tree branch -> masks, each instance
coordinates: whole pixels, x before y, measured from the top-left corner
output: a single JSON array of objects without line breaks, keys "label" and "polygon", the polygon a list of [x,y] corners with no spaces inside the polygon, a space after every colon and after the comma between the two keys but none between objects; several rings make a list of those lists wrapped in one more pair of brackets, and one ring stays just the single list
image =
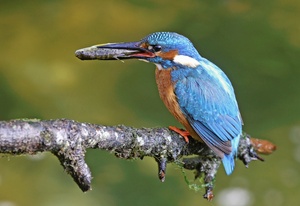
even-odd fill
[{"label": "tree branch", "polygon": [[[119,158],[133,159],[137,158],[141,159],[146,156],[153,157],[158,164],[158,176],[161,181],[165,181],[166,168],[166,164],[172,162],[182,162],[184,168],[197,171],[196,176],[204,175],[204,182],[206,190],[204,197],[208,199],[212,199],[213,181],[220,163],[220,159],[205,145],[191,138],[188,144],[180,135],[166,128],[139,128],[127,127],[123,125],[113,126],[106,126],[87,123],[82,123],[71,120],[63,119],[51,120],[21,119],[23,120],[0,121],[0,153],[17,155],[26,154],[34,154],[47,151],[57,156],[61,164],[67,172],[84,192],[91,189],[91,173],[89,168],[84,159],[86,150],[89,148],[107,150],[114,153]],[[260,139],[256,145],[252,142],[247,134],[243,134],[239,147],[238,156],[243,162],[247,166],[252,160],[261,159],[253,149],[262,148]],[[268,148],[270,152],[275,150],[276,146],[268,142],[264,143],[264,147]],[[197,157],[180,159],[182,156],[197,155]]]}]

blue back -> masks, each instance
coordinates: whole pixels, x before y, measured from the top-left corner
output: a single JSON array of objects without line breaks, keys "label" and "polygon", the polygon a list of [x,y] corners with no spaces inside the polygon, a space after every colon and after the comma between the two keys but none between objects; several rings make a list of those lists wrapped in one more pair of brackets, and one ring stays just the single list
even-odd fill
[{"label": "blue back", "polygon": [[185,37],[176,33],[166,32],[157,32],[146,37],[142,41],[146,42],[151,45],[159,45],[163,48],[161,52],[167,52],[171,50],[178,50],[178,55],[182,55],[188,59],[196,60],[200,63],[197,67],[193,68],[185,64],[168,59],[164,59],[158,56],[146,60],[160,65],[164,69],[172,68],[171,76],[174,87],[174,91],[178,101],[181,110],[185,115],[190,125],[209,147],[213,149],[222,159],[225,170],[227,174],[231,174],[234,168],[234,158],[237,151],[240,136],[242,132],[242,121],[233,88],[231,82],[220,68],[206,59],[201,57],[190,41]]}]

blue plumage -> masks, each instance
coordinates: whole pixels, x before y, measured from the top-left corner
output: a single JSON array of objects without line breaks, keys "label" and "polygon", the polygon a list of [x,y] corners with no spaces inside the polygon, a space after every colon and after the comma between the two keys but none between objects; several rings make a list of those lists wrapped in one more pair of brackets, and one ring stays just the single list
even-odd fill
[{"label": "blue plumage", "polygon": [[[225,170],[227,174],[231,174],[234,168],[234,157],[236,153],[239,140],[242,130],[242,123],[237,103],[235,97],[233,89],[228,79],[224,79],[227,83],[227,90],[219,83],[219,79],[215,77],[203,67],[200,66],[196,68],[191,68],[179,69],[172,71],[172,78],[175,83],[175,91],[180,107],[187,118],[189,123],[199,136],[201,136],[204,142],[214,150],[222,159]],[[222,78],[227,76],[215,66],[213,67],[220,72]],[[228,145],[228,141],[231,141],[230,145]],[[224,153],[225,155],[220,154],[220,152]]]},{"label": "blue plumage", "polygon": [[215,151],[217,155],[221,157],[226,173],[231,174],[234,168],[234,160],[238,145],[240,136],[242,132],[242,121],[232,85],[230,81],[223,71],[218,67],[205,58],[201,57],[193,45],[187,38],[175,33],[164,32],[160,33],[154,33],[143,40],[152,45],[160,45],[162,48],[162,52],[168,52],[174,49],[178,50],[178,55],[188,56],[200,63],[195,67],[189,67],[189,62],[175,62],[171,60],[166,60],[159,56],[147,59],[148,61],[160,64],[163,69],[172,68],[171,75],[172,82],[174,83],[174,92],[181,110],[186,117],[190,125],[206,144]]},{"label": "blue plumage", "polygon": [[88,55],[83,49],[76,52],[77,56],[82,59],[93,59],[97,58],[110,60],[115,59],[130,59],[134,58],[153,63],[157,66],[156,75],[156,80],[160,96],[166,106],[178,121],[183,124],[192,137],[198,140],[203,140],[222,160],[226,173],[231,174],[234,168],[234,160],[242,131],[242,121],[235,95],[231,82],[222,70],[214,64],[201,56],[195,48],[190,40],[183,36],[172,32],[157,32],[147,36],[139,42],[115,43],[98,45],[88,48]]}]

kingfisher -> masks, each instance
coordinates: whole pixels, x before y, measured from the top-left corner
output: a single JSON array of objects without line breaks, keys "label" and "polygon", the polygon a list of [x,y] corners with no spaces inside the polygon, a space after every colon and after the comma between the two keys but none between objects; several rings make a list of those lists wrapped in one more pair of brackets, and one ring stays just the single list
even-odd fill
[{"label": "kingfisher", "polygon": [[229,175],[234,171],[234,160],[236,156],[240,137],[242,133],[242,127],[243,123],[232,84],[224,72],[216,65],[200,55],[189,39],[182,35],[172,32],[156,32],[144,37],[141,41],[101,44],[78,50],[74,53],[80,60],[90,60],[94,59],[103,60],[115,60],[136,59],[156,64],[155,76],[160,97],[171,114],[186,128],[185,132],[174,127],[171,128],[182,135],[188,143],[188,136],[205,143],[222,161],[226,174]]}]

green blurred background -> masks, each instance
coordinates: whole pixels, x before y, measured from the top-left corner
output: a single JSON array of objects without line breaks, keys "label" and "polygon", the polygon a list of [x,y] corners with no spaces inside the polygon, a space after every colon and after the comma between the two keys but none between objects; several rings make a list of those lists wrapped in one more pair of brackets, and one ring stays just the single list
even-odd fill
[{"label": "green blurred background", "polygon": [[[201,55],[209,59],[221,67],[227,74],[233,83],[245,124],[244,130],[256,137],[267,139],[277,144],[278,150],[273,155],[266,157],[266,163],[252,162],[247,170],[239,161],[234,173],[227,177],[221,168],[217,177],[214,202],[208,202],[202,198],[203,190],[197,193],[188,189],[178,166],[169,165],[166,182],[159,183],[156,165],[152,159],[130,161],[117,159],[109,152],[89,150],[86,158],[93,175],[93,190],[84,194],[64,171],[55,157],[50,154],[43,154],[32,157],[27,156],[19,157],[3,156],[0,160],[0,206],[101,205],[117,206],[187,205],[239,206],[262,205],[271,206],[298,205],[300,201],[300,122],[299,118],[300,112],[300,60],[300,2],[296,0],[257,0],[249,1],[227,0],[187,0],[183,1],[165,0],[126,0],[97,1],[59,0],[6,1],[0,0],[0,120],[6,120],[25,117],[46,119],[59,118],[67,118],[79,121],[111,125],[122,124],[138,127],[152,127],[174,125],[179,125],[168,112],[159,98],[154,78],[154,65],[136,61],[127,61],[123,63],[119,61],[81,61],[74,57],[75,50],[100,43],[138,40],[150,33],[157,31],[175,31],[184,35],[191,39]],[[189,172],[189,178],[193,180],[193,173]]]}]

